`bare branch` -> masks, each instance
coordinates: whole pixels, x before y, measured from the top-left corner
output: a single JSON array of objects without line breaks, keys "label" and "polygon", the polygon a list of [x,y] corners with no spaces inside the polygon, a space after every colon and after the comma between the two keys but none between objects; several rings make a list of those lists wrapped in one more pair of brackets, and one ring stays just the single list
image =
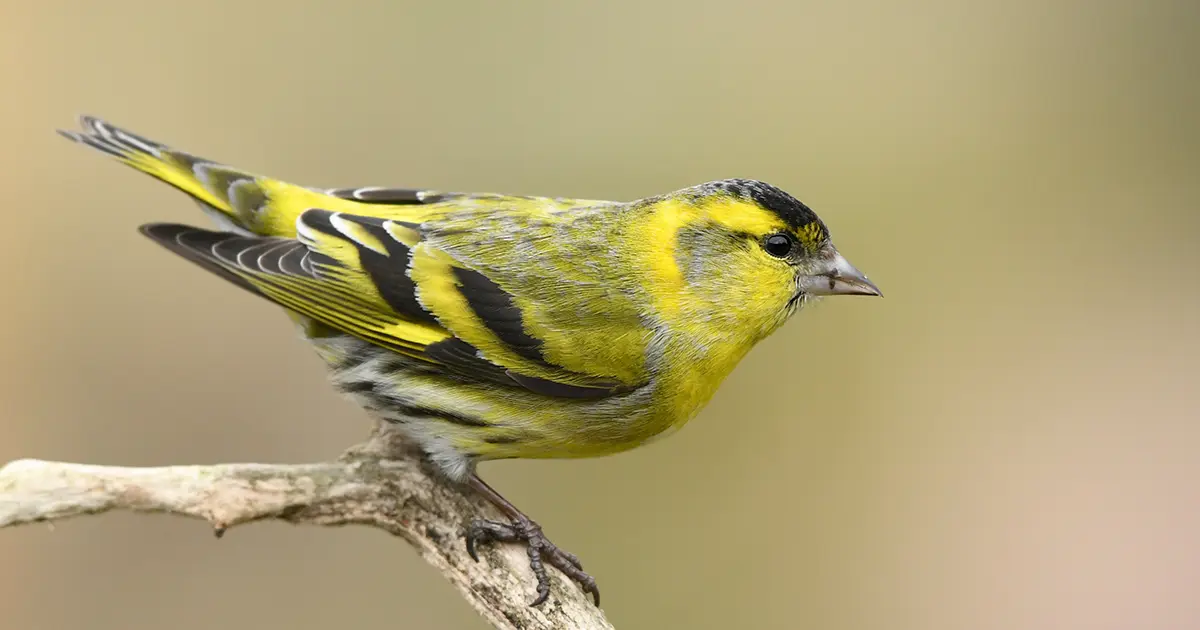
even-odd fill
[{"label": "bare branch", "polygon": [[115,510],[166,513],[203,519],[213,524],[218,536],[230,527],[260,520],[280,520],[298,524],[333,526],[353,524],[370,525],[405,539],[464,594],[465,599],[498,629],[572,628],[612,629],[602,613],[578,587],[554,571],[552,596],[541,608],[529,608],[535,587],[524,549],[510,545],[489,545],[481,549],[481,561],[476,563],[466,554],[462,534],[464,524],[477,518],[496,517],[488,505],[428,472],[416,457],[395,457],[404,451],[396,436],[379,428],[366,443],[350,449],[336,462],[291,465],[239,464],[129,468],[18,459],[0,469],[0,528],[51,521]]}]

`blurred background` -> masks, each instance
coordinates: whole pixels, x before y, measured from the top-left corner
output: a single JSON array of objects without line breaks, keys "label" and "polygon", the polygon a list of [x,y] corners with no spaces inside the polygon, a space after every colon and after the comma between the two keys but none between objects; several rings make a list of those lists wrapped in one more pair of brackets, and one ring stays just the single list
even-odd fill
[{"label": "blurred background", "polygon": [[[618,628],[722,627],[922,630],[1200,628],[1200,448],[1199,118],[1200,4],[1193,1],[827,2],[545,3],[203,2],[5,0],[0,30],[0,151],[8,203],[0,239],[0,461],[29,457],[124,465],[306,461],[331,457],[367,434],[367,418],[325,386],[322,368],[280,313],[162,251],[134,231],[144,221],[206,222],[185,196],[52,134],[87,112],[200,155],[313,186],[385,185],[629,199],[731,176],[761,178],[789,190],[821,212],[843,252],[883,288],[886,299],[830,299],[801,315],[749,355],[700,417],[674,437],[617,457],[573,462],[503,462],[484,466],[485,475],[584,561],[603,587],[606,613]],[[369,529],[318,530],[266,523],[237,529],[218,544],[201,521],[118,514],[0,532],[0,604],[6,629],[388,628],[479,629],[486,627],[442,578],[403,543]]]}]

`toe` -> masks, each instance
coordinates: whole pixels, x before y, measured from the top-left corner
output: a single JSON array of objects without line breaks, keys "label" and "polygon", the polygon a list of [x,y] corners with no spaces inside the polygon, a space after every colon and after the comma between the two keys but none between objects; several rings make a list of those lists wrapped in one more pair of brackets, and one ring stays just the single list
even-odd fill
[{"label": "toe", "polygon": [[600,593],[597,585],[594,579],[587,575],[587,581],[581,582],[581,586],[585,593],[592,595],[595,606],[599,607],[600,603]]},{"label": "toe", "polygon": [[466,527],[465,538],[467,552],[473,560],[478,561],[477,545],[493,542],[515,542],[520,540],[520,536],[510,524],[486,520],[479,520],[471,523]]},{"label": "toe", "polygon": [[578,556],[574,554],[560,549],[559,551],[563,556],[567,562],[568,562],[577,569],[581,570],[583,569],[582,564]]}]

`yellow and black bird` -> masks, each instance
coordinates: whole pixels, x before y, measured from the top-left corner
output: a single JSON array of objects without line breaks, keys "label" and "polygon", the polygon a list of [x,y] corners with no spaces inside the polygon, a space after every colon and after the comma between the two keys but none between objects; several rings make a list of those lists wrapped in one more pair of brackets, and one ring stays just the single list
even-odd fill
[{"label": "yellow and black bird", "polygon": [[544,563],[557,567],[600,601],[598,588],[576,557],[554,546],[531,520],[475,474],[477,461],[509,458],[568,458],[606,455],[634,448],[694,417],[748,350],[783,324],[805,302],[825,295],[880,295],[879,290],[835,249],[826,226],[808,206],[772,185],[742,178],[716,181],[637,201],[621,202],[371,187],[322,190],[295,185],[198,158],[90,117],[81,118],[83,132],[59,131],[65,137],[99,150],[190,195],[218,223],[217,231],[167,223],[143,225],[142,233],[177,254],[237,286],[283,307],[327,364],[335,387],[414,441],[449,479],[469,486],[500,509],[509,522],[483,521],[469,525],[465,538],[472,557],[478,543],[504,541],[528,544],[540,605],[550,592]]}]

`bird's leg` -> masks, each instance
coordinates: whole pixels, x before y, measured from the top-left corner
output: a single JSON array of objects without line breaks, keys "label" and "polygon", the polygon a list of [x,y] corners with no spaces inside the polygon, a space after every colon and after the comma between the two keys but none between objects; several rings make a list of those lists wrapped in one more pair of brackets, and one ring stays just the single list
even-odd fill
[{"label": "bird's leg", "polygon": [[480,543],[499,542],[522,543],[527,546],[530,566],[537,580],[537,596],[530,606],[538,606],[548,599],[550,586],[545,564],[555,567],[580,585],[583,590],[593,596],[595,604],[599,606],[599,592],[595,580],[582,570],[582,565],[576,556],[557,547],[543,533],[540,525],[528,517],[473,472],[467,484],[494,505],[510,519],[509,523],[487,520],[478,520],[468,526],[466,532],[466,546],[471,557],[477,561],[476,545]]}]

